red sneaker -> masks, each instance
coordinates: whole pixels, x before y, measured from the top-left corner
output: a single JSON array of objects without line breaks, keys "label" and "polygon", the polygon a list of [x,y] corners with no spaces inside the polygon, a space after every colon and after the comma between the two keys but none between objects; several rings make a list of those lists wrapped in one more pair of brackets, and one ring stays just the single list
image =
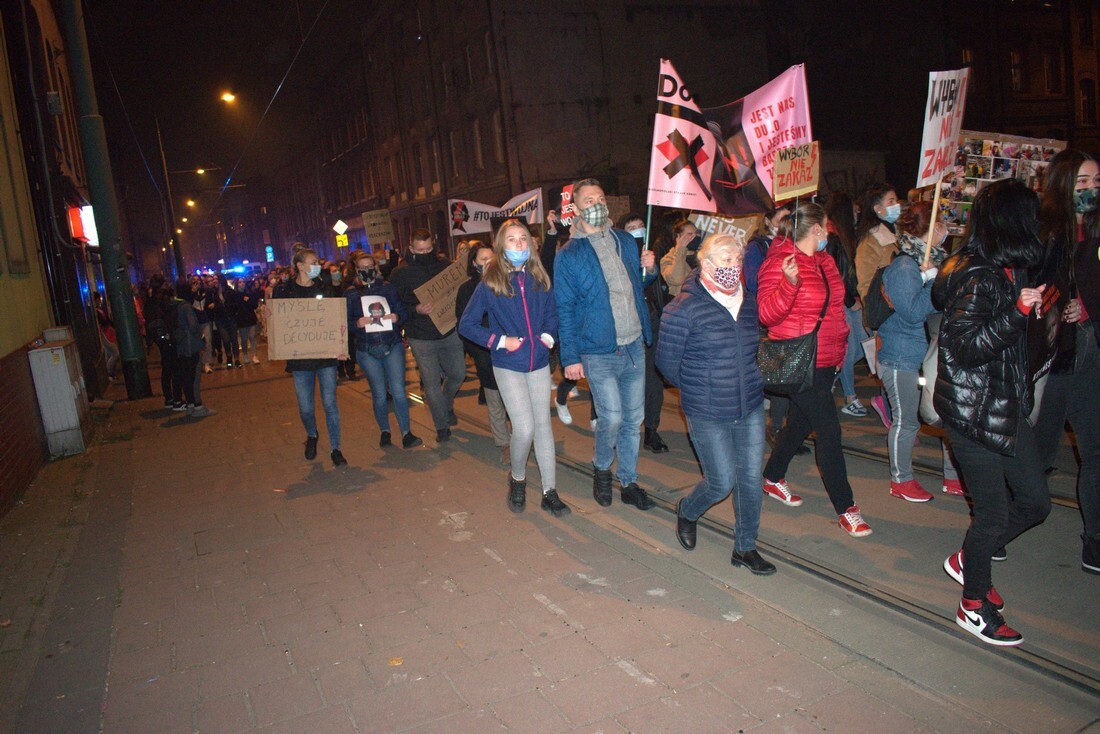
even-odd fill
[{"label": "red sneaker", "polygon": [[802,505],[803,501],[801,497],[791,493],[785,479],[781,479],[776,482],[764,479],[763,484],[763,492],[767,495],[779,501],[783,504],[792,507],[797,507]]},{"label": "red sneaker", "polygon": [[1014,646],[1023,643],[1023,638],[1021,634],[1006,624],[1004,618],[989,600],[973,600],[963,597],[960,602],[957,612],[957,624],[965,630],[969,632],[985,643],[998,646]]},{"label": "red sneaker", "polygon": [[851,536],[859,538],[872,534],[872,530],[862,517],[859,506],[853,505],[844,513],[839,516],[838,525]]},{"label": "red sneaker", "polygon": [[895,497],[901,498],[909,502],[920,503],[927,502],[933,499],[933,495],[927,492],[915,479],[899,483],[891,482],[890,494]]},{"label": "red sneaker", "polygon": [[[946,573],[954,580],[961,585],[964,585],[963,566],[963,553],[961,549],[944,560],[943,566]],[[990,602],[998,612],[1003,611],[1005,604],[1004,600],[992,585],[986,595],[986,600]]]},{"label": "red sneaker", "polygon": [[959,479],[952,479],[944,478],[942,486],[942,492],[949,495],[956,496],[964,496],[963,486]]}]

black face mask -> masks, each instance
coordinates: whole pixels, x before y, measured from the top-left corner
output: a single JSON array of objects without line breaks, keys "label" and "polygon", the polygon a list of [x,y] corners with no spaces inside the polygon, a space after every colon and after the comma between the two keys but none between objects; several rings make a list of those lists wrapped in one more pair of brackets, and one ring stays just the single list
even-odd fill
[{"label": "black face mask", "polygon": [[377,278],[377,270],[373,267],[368,269],[358,269],[357,272],[361,280],[365,283],[371,283]]},{"label": "black face mask", "polygon": [[685,257],[685,261],[689,268],[693,270],[699,267],[699,261],[697,251],[689,251]]},{"label": "black face mask", "polygon": [[701,247],[702,238],[700,235],[696,235],[690,240],[686,246],[688,251],[696,251]]},{"label": "black face mask", "polygon": [[423,266],[431,264],[435,259],[434,251],[427,253],[417,253],[409,252],[406,256],[406,260],[409,265],[419,265]]}]

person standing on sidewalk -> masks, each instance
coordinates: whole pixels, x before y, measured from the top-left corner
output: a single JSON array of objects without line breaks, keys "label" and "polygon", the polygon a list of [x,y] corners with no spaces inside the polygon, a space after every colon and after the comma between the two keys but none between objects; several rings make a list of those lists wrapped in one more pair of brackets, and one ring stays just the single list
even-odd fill
[{"label": "person standing on sidewalk", "polygon": [[176,353],[176,376],[173,386],[173,410],[179,412],[186,411],[187,415],[195,417],[206,417],[216,413],[202,404],[200,385],[202,372],[200,364],[205,343],[204,328],[199,320],[198,313],[192,306],[194,295],[188,280],[180,279],[177,285],[176,295],[179,300],[175,308],[175,319],[173,337]]},{"label": "person standing on sidewalk", "polygon": [[[315,384],[319,385],[331,450],[330,456],[334,466],[339,467],[348,464],[340,450],[341,430],[336,394],[337,377],[336,372],[337,358],[320,358],[316,359],[287,359],[286,371],[293,375],[300,417],[307,434],[304,455],[307,460],[316,459],[318,434],[315,412]],[[296,246],[292,261],[296,278],[276,287],[272,298],[322,298],[329,294],[319,279],[321,268],[316,253],[309,248]]]},{"label": "person standing on sidewalk", "polygon": [[1033,286],[1027,272],[1042,261],[1043,249],[1038,236],[1038,198],[1025,184],[1012,178],[994,182],[980,191],[973,202],[966,239],[961,251],[944,262],[932,288],[932,304],[942,311],[934,405],[943,422],[971,502],[971,523],[961,550],[950,555],[943,563],[946,573],[964,586],[956,614],[957,625],[987,644],[1010,647],[1024,641],[1021,634],[1007,625],[1001,613],[1004,603],[991,581],[991,562],[994,552],[1046,518],[1051,508],[1049,492],[1032,427],[1028,420],[1033,396],[1028,371],[1026,336],[1029,320],[1039,316],[1045,285]]},{"label": "person standing on sidewalk", "polygon": [[[891,477],[889,495],[914,503],[929,502],[933,497],[914,477],[912,465],[913,448],[920,428],[918,412],[921,391],[919,371],[929,344],[924,322],[937,310],[931,305],[931,290],[939,265],[947,258],[941,244],[947,235],[946,225],[937,221],[933,236],[937,242],[931,247],[929,262],[924,265],[924,255],[932,208],[931,202],[922,201],[910,206],[897,221],[899,254],[885,270],[882,279],[884,291],[895,311],[878,329],[880,344],[877,355],[878,371],[888,397],[893,418],[887,434]],[[943,492],[956,495],[964,494],[946,441],[942,444]]]},{"label": "person standing on sidewalk", "polygon": [[611,228],[605,194],[598,181],[589,177],[573,184],[573,202],[578,215],[573,220],[572,237],[556,255],[554,290],[560,323],[561,357],[566,379],[587,378],[599,418],[595,433],[593,495],[599,505],[607,507],[612,503],[612,464],[618,456],[617,471],[623,502],[647,511],[656,504],[636,482],[641,423],[644,416],[645,345],[651,341],[650,321],[643,293],[643,269],[646,284],[655,276],[655,257],[652,249],[639,253],[635,239],[624,232]]},{"label": "person standing on sidewalk", "polygon": [[677,539],[687,551],[696,548],[697,521],[708,509],[732,493],[735,512],[733,564],[757,575],[774,575],[776,567],[761,557],[756,547],[762,501],[759,483],[764,445],[765,419],[763,381],[756,359],[759,336],[755,297],[743,287],[744,243],[730,234],[709,235],[699,248],[699,268],[685,279],[679,294],[664,308],[656,357],[657,367],[681,393],[681,404],[704,476],[689,496],[677,502]]},{"label": "person standing on sidewalk", "polygon": [[801,506],[802,498],[791,493],[784,477],[797,448],[813,430],[817,432],[815,455],[827,493],[837,515],[839,527],[853,537],[866,537],[872,532],[854,501],[852,489],[847,476],[837,409],[832,396],[832,386],[847,349],[848,329],[843,302],[844,286],[834,261],[827,253],[828,220],[823,207],[808,202],[794,210],[790,217],[782,221],[759,274],[759,312],[761,321],[774,339],[792,339],[810,333],[821,321],[817,334],[816,365],[811,389],[791,396],[787,420],[763,472],[763,492],[787,506]]},{"label": "person standing on sidewalk", "polygon": [[414,291],[450,266],[450,261],[436,253],[435,237],[429,230],[421,228],[414,231],[404,263],[394,269],[390,278],[409,312],[409,319],[405,326],[405,333],[420,373],[427,401],[436,430],[437,442],[441,443],[451,439],[451,429],[458,421],[454,411],[454,400],[465,377],[466,366],[461,341],[455,328],[441,335],[430,316],[435,304],[421,302]]},{"label": "person standing on sidewalk", "polygon": [[[509,444],[511,440],[507,412],[496,382],[490,350],[485,346],[462,336],[464,350],[472,359],[484,397],[494,444],[500,451],[501,464],[511,465]],[[468,266],[467,271],[470,278],[460,286],[456,300],[456,318],[461,319],[477,287],[481,282],[485,269],[494,257],[493,245],[473,239],[469,246]],[[488,327],[487,317],[482,325]]]},{"label": "person standing on sidewalk", "polygon": [[[407,449],[422,445],[422,440],[411,432],[409,409],[406,386],[406,372],[405,351],[400,328],[407,317],[407,312],[395,288],[382,279],[373,256],[362,251],[354,251],[348,259],[356,274],[346,292],[349,332],[356,359],[366,377],[370,389],[374,414],[380,430],[379,446],[383,449],[392,445],[387,398],[387,392],[392,396],[394,411],[402,438],[402,447]],[[363,296],[379,296],[386,300],[389,312],[373,317],[364,313],[362,300]],[[393,329],[366,331],[375,318],[379,323],[389,321]]]},{"label": "person standing on sidewalk", "polygon": [[1081,566],[1086,573],[1100,574],[1100,388],[1100,260],[1097,256],[1100,239],[1100,164],[1088,154],[1067,149],[1055,155],[1048,169],[1041,209],[1042,238],[1047,245],[1056,283],[1070,284],[1070,292],[1077,291],[1063,311],[1061,329],[1067,333],[1058,342],[1066,345],[1056,358],[1042,395],[1035,427],[1036,442],[1041,452],[1041,464],[1044,468],[1052,465],[1067,419],[1073,428],[1079,457],[1078,495],[1083,524]]},{"label": "person standing on sidewalk", "polygon": [[[555,447],[551,424],[548,394],[550,390],[549,352],[554,345],[558,322],[550,281],[537,256],[532,257],[532,240],[526,225],[517,219],[510,219],[501,225],[494,239],[494,257],[485,267],[485,272],[462,316],[459,326],[462,335],[490,350],[497,386],[512,422],[511,465],[507,503],[512,512],[523,512],[526,500],[526,464],[533,444],[543,487],[542,509],[557,517],[570,513],[570,508],[561,501],[556,491]],[[489,327],[482,325],[487,315]]]}]

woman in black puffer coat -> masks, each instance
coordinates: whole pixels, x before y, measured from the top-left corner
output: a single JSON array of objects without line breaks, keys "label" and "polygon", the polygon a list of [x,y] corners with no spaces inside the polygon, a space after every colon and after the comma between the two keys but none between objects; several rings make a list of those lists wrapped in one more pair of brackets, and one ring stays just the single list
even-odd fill
[{"label": "woman in black puffer coat", "polygon": [[966,242],[960,252],[943,263],[932,290],[932,304],[944,313],[939,335],[938,373],[933,402],[944,424],[972,504],[972,520],[962,548],[944,561],[945,571],[965,588],[956,616],[958,625],[988,644],[1007,646],[1021,644],[1023,637],[1005,623],[1000,611],[1005,604],[990,582],[992,553],[1031,527],[1043,522],[1050,510],[1049,492],[1028,415],[1032,400],[1032,387],[1028,379],[1026,330],[1033,311],[1041,306],[1044,286],[1027,283],[1027,271],[1042,259],[1042,246],[1037,236],[1038,198],[1017,180],[1003,180],[987,186],[974,200]]}]

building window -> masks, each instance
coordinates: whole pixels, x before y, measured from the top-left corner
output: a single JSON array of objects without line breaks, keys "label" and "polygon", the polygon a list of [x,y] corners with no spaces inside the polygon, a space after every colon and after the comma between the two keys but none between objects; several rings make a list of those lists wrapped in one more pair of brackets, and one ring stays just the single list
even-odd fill
[{"label": "building window", "polygon": [[494,155],[497,163],[505,163],[505,148],[501,112],[497,110],[493,112],[491,120],[494,145]]},{"label": "building window", "polygon": [[473,53],[472,48],[468,43],[465,47],[465,58],[467,78],[470,85],[472,85],[474,81],[473,64]]},{"label": "building window", "polygon": [[1009,52],[1010,72],[1010,79],[1011,91],[1015,93],[1020,93],[1024,91],[1023,76],[1023,63],[1022,54],[1018,51],[1014,50]]},{"label": "building window", "polygon": [[440,189],[441,176],[440,167],[440,153],[438,140],[435,136],[431,136],[428,141],[429,153],[431,157],[429,174],[428,179],[431,183],[431,189],[433,194],[438,193]]},{"label": "building window", "polygon": [[1064,77],[1061,54],[1057,51],[1053,50],[1049,50],[1043,53],[1043,62],[1044,90],[1047,95],[1059,95],[1064,93]]},{"label": "building window", "polygon": [[1079,0],[1077,4],[1077,24],[1079,33],[1080,43],[1082,46],[1091,47],[1095,44],[1095,39],[1093,17],[1093,0]]},{"label": "building window", "polygon": [[486,57],[486,65],[487,71],[490,76],[494,73],[494,51],[492,43],[492,37],[490,32],[486,31],[484,35],[484,45]]},{"label": "building window", "polygon": [[450,131],[448,135],[448,151],[451,170],[451,175],[453,179],[459,179],[459,170],[457,152],[457,146],[456,135],[454,131]]},{"label": "building window", "polygon": [[1082,79],[1079,84],[1079,121],[1081,125],[1093,126],[1097,125],[1098,119],[1097,106],[1098,106],[1096,81],[1091,79]]},{"label": "building window", "polygon": [[442,78],[444,90],[444,95],[445,99],[449,99],[452,91],[453,82],[451,66],[448,62],[444,61],[442,64]]},{"label": "building window", "polygon": [[973,65],[973,50],[970,48],[963,48],[961,51],[961,60],[963,65]]},{"label": "building window", "polygon": [[412,147],[412,165],[414,177],[414,187],[417,192],[417,196],[423,196],[424,188],[424,183],[421,164],[422,150],[420,143],[414,143]]},{"label": "building window", "polygon": [[482,147],[482,140],[480,126],[480,121],[475,119],[471,127],[471,131],[473,140],[474,158],[475,168],[479,170],[484,169],[484,161]]}]

